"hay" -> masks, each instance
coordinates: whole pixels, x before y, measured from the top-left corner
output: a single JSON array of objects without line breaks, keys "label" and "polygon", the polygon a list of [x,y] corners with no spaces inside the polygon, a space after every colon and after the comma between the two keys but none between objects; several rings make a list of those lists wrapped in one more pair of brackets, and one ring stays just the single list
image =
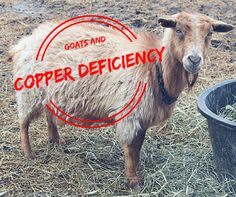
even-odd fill
[{"label": "hay", "polygon": [[[193,4],[188,1],[181,2],[181,8],[176,2],[163,0],[158,3],[150,3],[146,1],[101,1],[97,2],[84,0],[82,4],[76,1],[60,1],[50,0],[25,3],[11,0],[8,4],[0,2],[0,7],[3,11],[0,16],[1,30],[0,34],[2,45],[0,49],[0,142],[1,146],[0,157],[0,196],[4,193],[8,196],[172,196],[180,197],[185,196],[232,196],[236,194],[229,184],[234,181],[227,180],[221,183],[217,179],[210,141],[208,136],[206,120],[196,111],[196,98],[200,91],[207,87],[230,78],[236,78],[235,58],[236,52],[232,40],[233,32],[226,35],[217,34],[212,38],[223,44],[209,50],[211,61],[207,61],[196,85],[190,93],[184,92],[178,102],[177,106],[171,119],[158,127],[150,128],[146,136],[141,155],[144,172],[143,186],[139,189],[131,190],[126,187],[126,181],[124,177],[124,160],[122,151],[115,137],[114,128],[107,128],[99,130],[86,130],[68,126],[59,130],[60,134],[66,141],[65,146],[53,146],[47,143],[46,125],[43,118],[30,125],[30,140],[37,159],[30,161],[24,158],[19,147],[19,127],[17,121],[17,115],[14,91],[12,85],[11,65],[4,61],[9,46],[19,38],[27,34],[42,21],[54,18],[64,18],[87,13],[93,13],[104,14],[115,18],[130,26],[135,19],[143,19],[143,28],[155,32],[162,31],[157,24],[157,16],[171,14],[175,11],[185,10],[188,6],[196,11],[202,8],[201,12],[206,13],[213,17],[220,16],[228,22],[235,22],[231,18],[234,6],[229,2],[222,4],[221,0],[198,1]],[[18,4],[22,4],[24,12],[20,11]]]},{"label": "hay", "polygon": [[235,103],[231,105],[227,105],[219,110],[219,113],[218,111],[219,116],[220,116],[229,120],[232,121],[236,122],[236,101]]}]

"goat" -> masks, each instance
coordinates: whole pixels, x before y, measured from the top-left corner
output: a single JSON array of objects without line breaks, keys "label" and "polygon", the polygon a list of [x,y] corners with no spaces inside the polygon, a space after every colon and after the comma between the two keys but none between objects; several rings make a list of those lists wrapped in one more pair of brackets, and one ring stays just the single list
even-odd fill
[{"label": "goat", "polygon": [[[63,63],[75,65],[88,62],[89,60],[100,59],[115,56],[121,52],[123,53],[146,50],[152,48],[158,48],[165,47],[162,62],[149,63],[143,64],[125,70],[119,70],[111,74],[105,73],[102,77],[94,76],[87,78],[76,78],[74,82],[64,81],[60,83],[52,83],[47,86],[43,85],[38,88],[26,89],[16,92],[16,98],[18,105],[18,110],[20,129],[21,145],[26,157],[33,158],[28,134],[30,122],[45,111],[48,128],[48,135],[51,142],[60,143],[60,138],[56,127],[66,124],[57,118],[44,108],[44,104],[48,104],[51,98],[62,110],[75,117],[95,119],[103,118],[122,109],[132,97],[131,91],[135,89],[139,80],[147,83],[147,89],[141,101],[137,107],[129,116],[117,123],[116,130],[119,140],[124,149],[125,159],[125,172],[130,188],[139,184],[140,179],[137,175],[136,171],[139,164],[140,150],[143,143],[146,131],[150,126],[155,125],[168,118],[173,110],[177,99],[180,94],[186,86],[192,87],[196,80],[199,71],[203,65],[209,46],[212,32],[226,32],[232,30],[234,26],[213,19],[207,16],[198,13],[192,14],[183,12],[169,17],[159,18],[158,22],[165,28],[163,38],[150,33],[140,32],[136,33],[138,39],[131,43],[127,43],[126,39],[114,29],[97,25],[80,25],[67,30],[59,39],[54,41],[50,47],[44,63],[36,62],[35,57],[38,47],[50,29],[58,24],[58,22],[47,22],[40,25],[31,35],[20,40],[18,44],[12,47],[10,51],[10,55],[14,64],[14,78],[21,77],[38,72],[43,72],[59,66]],[[87,37],[102,36],[106,36],[108,40],[105,47],[95,45],[84,48],[82,52],[77,50],[61,51],[62,43],[72,42],[74,38],[81,40]],[[80,98],[85,98],[85,102],[81,102]],[[189,79],[192,74],[193,82]],[[103,96],[95,96],[100,93]]]}]

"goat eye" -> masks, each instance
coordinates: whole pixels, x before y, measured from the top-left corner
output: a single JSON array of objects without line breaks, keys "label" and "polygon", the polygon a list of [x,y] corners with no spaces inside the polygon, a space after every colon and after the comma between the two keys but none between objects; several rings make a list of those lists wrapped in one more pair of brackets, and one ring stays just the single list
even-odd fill
[{"label": "goat eye", "polygon": [[184,32],[180,29],[176,29],[176,33],[179,38],[182,39],[183,39],[184,35]]},{"label": "goat eye", "polygon": [[179,34],[183,34],[183,33],[180,29],[176,29],[176,33]]},{"label": "goat eye", "polygon": [[210,31],[209,33],[208,31],[207,37],[213,36],[212,35],[212,31]]}]

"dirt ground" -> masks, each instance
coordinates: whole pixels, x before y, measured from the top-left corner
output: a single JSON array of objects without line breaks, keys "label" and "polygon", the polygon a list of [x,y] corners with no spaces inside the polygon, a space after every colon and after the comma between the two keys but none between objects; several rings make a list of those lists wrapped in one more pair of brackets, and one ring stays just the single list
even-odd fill
[{"label": "dirt ground", "polygon": [[139,28],[152,32],[159,33],[163,30],[157,22],[159,16],[172,14],[182,11],[200,12],[220,20],[236,25],[236,0],[188,0],[180,1],[162,0],[158,1],[150,0],[127,1],[123,0],[85,0],[81,1],[69,0],[54,0],[22,1],[12,0],[0,1],[0,119],[0,196],[127,196],[193,196],[236,196],[228,181],[221,182],[217,181],[211,146],[207,131],[207,125],[205,120],[196,109],[196,97],[205,88],[218,82],[228,79],[236,78],[236,30],[223,34],[213,34],[212,44],[206,64],[200,74],[199,80],[191,92],[184,91],[179,101],[173,116],[163,125],[149,129],[142,151],[142,161],[144,168],[144,182],[142,187],[134,190],[128,189],[123,175],[124,169],[123,153],[115,137],[114,127],[97,130],[80,129],[68,126],[59,130],[66,143],[62,146],[52,146],[47,141],[46,125],[42,117],[30,126],[30,133],[33,150],[37,156],[35,160],[30,161],[24,158],[19,146],[19,127],[17,121],[17,114],[15,97],[12,80],[12,66],[5,61],[9,47],[24,36],[30,34],[37,25],[49,19],[67,19],[74,16],[91,13],[109,16],[134,29]]}]

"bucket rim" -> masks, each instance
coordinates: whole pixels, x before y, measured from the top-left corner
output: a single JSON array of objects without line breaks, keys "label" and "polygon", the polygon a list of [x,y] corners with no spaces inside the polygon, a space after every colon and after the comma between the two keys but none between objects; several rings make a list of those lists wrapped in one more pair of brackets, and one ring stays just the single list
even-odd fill
[{"label": "bucket rim", "polygon": [[227,127],[232,129],[232,128],[236,130],[236,122],[228,120],[228,119],[221,117],[218,115],[212,112],[206,105],[206,98],[209,94],[210,92],[214,91],[219,88],[228,84],[232,83],[236,83],[236,79],[229,79],[231,80],[226,80],[213,86],[206,89],[202,92],[200,94],[197,99],[197,107],[199,111],[204,117],[213,121],[215,121]]}]

